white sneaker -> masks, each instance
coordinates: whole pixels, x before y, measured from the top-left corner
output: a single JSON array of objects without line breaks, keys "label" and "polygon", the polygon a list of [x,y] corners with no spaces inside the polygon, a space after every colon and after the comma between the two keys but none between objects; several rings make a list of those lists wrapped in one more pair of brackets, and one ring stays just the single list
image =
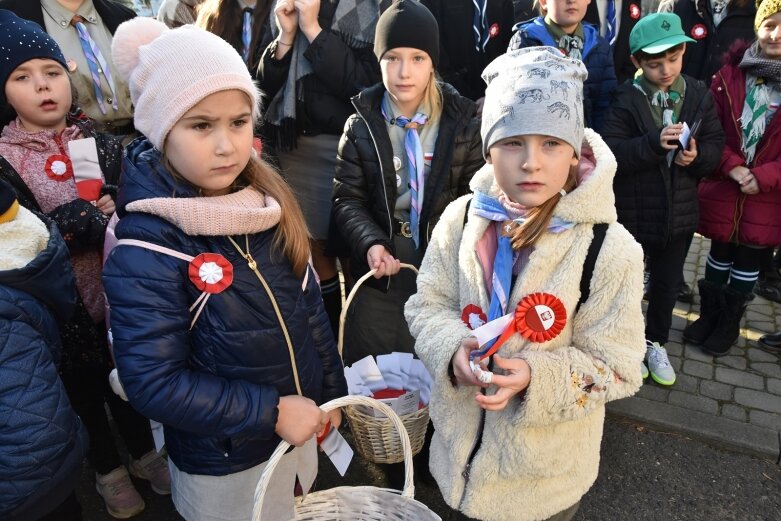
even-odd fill
[{"label": "white sneaker", "polygon": [[646,359],[651,378],[656,382],[662,385],[669,386],[674,384],[676,379],[676,374],[669,361],[666,349],[657,342],[651,342],[646,339],[647,347]]}]

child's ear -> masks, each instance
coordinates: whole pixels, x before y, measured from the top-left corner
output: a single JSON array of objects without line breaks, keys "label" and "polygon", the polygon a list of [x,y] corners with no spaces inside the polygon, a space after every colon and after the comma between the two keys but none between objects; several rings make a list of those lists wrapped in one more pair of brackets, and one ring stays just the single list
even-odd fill
[{"label": "child's ear", "polygon": [[489,148],[486,158],[486,163],[488,164],[492,164],[492,160],[490,152],[490,150]]},{"label": "child's ear", "polygon": [[636,69],[641,69],[641,63],[636,59],[634,55],[630,55],[631,62],[632,62]]}]

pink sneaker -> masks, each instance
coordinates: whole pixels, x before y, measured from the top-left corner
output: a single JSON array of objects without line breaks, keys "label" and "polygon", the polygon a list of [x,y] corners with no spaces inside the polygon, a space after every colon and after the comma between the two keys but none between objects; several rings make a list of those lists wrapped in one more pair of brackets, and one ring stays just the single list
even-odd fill
[{"label": "pink sneaker", "polygon": [[153,490],[158,494],[163,495],[171,495],[171,478],[166,460],[156,451],[152,450],[143,456],[138,460],[131,460],[130,467],[130,473],[139,478],[149,481]]},{"label": "pink sneaker", "polygon": [[108,512],[113,518],[124,519],[132,517],[143,511],[145,507],[145,503],[133,485],[126,469],[124,466],[120,466],[109,473],[104,475],[96,474],[96,486],[97,492],[103,497]]}]

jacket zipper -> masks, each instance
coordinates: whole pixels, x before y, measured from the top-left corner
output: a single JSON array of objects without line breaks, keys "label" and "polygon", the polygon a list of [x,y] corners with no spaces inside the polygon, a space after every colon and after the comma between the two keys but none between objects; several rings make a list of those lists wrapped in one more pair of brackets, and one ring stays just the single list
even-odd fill
[{"label": "jacket zipper", "polygon": [[481,408],[480,422],[475,442],[465,465],[464,469],[461,474],[464,480],[464,485],[460,501],[459,502],[459,510],[462,509],[465,498],[470,477],[471,469],[473,461],[477,454],[481,446],[485,423],[486,411]]},{"label": "jacket zipper", "polygon": [[[473,461],[477,454],[482,444],[482,439],[485,427],[486,413],[485,409],[481,409],[480,421],[476,439],[465,465],[464,469],[461,474],[464,480],[464,486],[459,504],[460,510],[462,509],[465,498],[470,477],[471,469]],[[493,370],[493,360],[491,359],[488,365],[488,370]],[[485,395],[485,389],[481,389],[481,393]]]},{"label": "jacket zipper", "polygon": [[257,264],[249,250],[248,240],[245,234],[245,239],[247,239],[247,251],[245,254],[235,241],[228,235],[228,239],[246,261],[249,267],[255,274],[261,283],[271,302],[280,325],[288,348],[296,388],[298,396],[303,396],[302,389],[300,383],[295,355],[289,333],[276,300],[271,290],[266,281],[257,268]]},{"label": "jacket zipper", "polygon": [[[393,244],[393,228],[392,217],[389,206],[382,161],[376,139],[372,131],[368,120],[361,112],[360,108],[352,100],[352,104],[356,110],[357,113],[360,114],[363,119],[371,138],[377,157],[380,170],[380,179],[383,190],[385,204],[388,218],[389,230],[389,242]],[[390,278],[388,277],[386,290],[389,290]]]}]

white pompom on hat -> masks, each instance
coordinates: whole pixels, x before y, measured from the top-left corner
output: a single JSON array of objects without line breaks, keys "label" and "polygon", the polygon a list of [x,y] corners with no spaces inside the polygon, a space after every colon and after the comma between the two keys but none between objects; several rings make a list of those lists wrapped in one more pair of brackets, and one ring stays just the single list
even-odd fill
[{"label": "white pompom on hat", "polygon": [[259,119],[259,94],[243,60],[233,47],[221,38],[209,32],[191,25],[170,29],[156,19],[137,17],[119,25],[114,35],[112,45],[112,57],[119,74],[128,83],[131,99],[135,108],[134,123],[136,128],[148,138],[156,148],[161,149],[170,130],[183,115],[208,95],[227,90],[239,90],[246,93],[251,100],[253,120]]}]

